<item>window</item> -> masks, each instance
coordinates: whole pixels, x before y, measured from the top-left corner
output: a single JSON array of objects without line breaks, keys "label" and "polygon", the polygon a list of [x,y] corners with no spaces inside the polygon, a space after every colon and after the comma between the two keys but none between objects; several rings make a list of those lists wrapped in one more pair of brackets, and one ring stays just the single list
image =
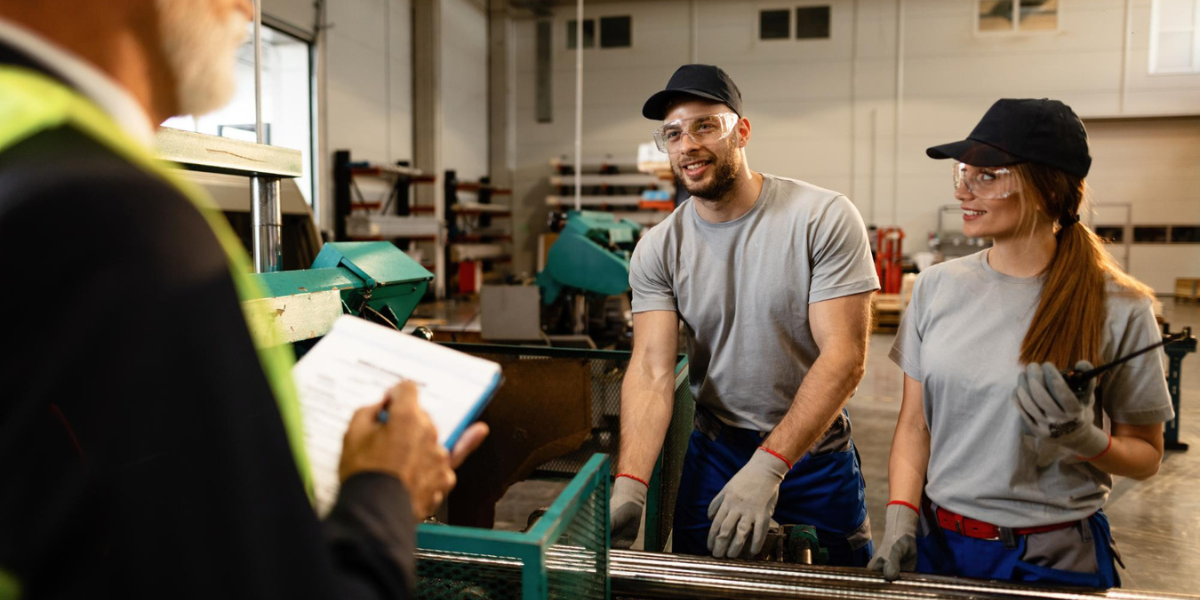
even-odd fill
[{"label": "window", "polygon": [[1094,229],[1095,234],[1102,239],[1105,243],[1118,244],[1124,241],[1124,226],[1096,226]]},{"label": "window", "polygon": [[796,39],[830,39],[830,6],[815,6],[813,7],[801,7],[796,9]]},{"label": "window", "polygon": [[1200,243],[1200,226],[1172,226],[1170,234],[1170,243],[1177,244],[1193,244]]},{"label": "window", "polygon": [[1134,243],[1166,243],[1168,240],[1168,232],[1169,228],[1166,226],[1135,226],[1133,232]]},{"label": "window", "polygon": [[614,16],[600,18],[600,48],[613,48],[630,47],[632,39],[631,16]]},{"label": "window", "polygon": [[[271,145],[299,150],[302,154],[303,173],[297,180],[298,188],[311,205],[314,197],[312,135],[311,47],[309,43],[263,24],[262,31],[262,102],[265,142]],[[255,120],[254,52],[251,23],[248,27],[247,41],[237,50],[235,73],[236,91],[230,103],[218,111],[199,117],[175,117],[163,122],[162,126],[212,135],[216,135],[255,142]]]},{"label": "window", "polygon": [[[599,18],[599,39],[601,48],[626,48],[632,46],[632,18],[628,16],[610,16]],[[583,48],[596,48],[596,19],[584,19],[583,24]],[[567,20],[567,46],[569,50],[576,50],[577,20]]]},{"label": "window", "polygon": [[1151,74],[1177,74],[1200,73],[1200,0],[1153,0],[1151,12],[1151,41],[1149,70]]},{"label": "window", "polygon": [[763,40],[786,39],[791,39],[790,24],[790,10],[765,10],[760,12],[760,32],[759,39]]},{"label": "window", "polygon": [[977,22],[977,31],[983,33],[1000,33],[1046,31],[1056,31],[1058,27],[1058,0],[978,0]]},{"label": "window", "polygon": [[[585,19],[583,23],[583,48],[589,48],[595,47],[595,19]],[[567,23],[567,43],[568,49],[572,50],[576,49],[576,40],[578,28],[578,20],[569,20]]]},{"label": "window", "polygon": [[825,5],[799,7],[795,9],[795,35],[793,39],[791,24],[792,20],[792,11],[788,9],[773,9],[760,11],[759,40],[816,39],[830,39],[830,28],[831,6]]}]

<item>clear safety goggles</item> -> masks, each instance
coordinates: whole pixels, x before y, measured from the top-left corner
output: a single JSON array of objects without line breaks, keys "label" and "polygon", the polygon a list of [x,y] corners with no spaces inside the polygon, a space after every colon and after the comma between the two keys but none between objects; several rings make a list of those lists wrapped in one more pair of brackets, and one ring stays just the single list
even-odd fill
[{"label": "clear safety goggles", "polygon": [[1006,198],[1019,192],[1019,182],[1017,176],[1007,168],[1001,167],[974,167],[957,161],[953,166],[954,189],[956,193],[963,185],[973,195],[980,198],[994,200]]},{"label": "clear safety goggles", "polygon": [[660,128],[654,131],[654,139],[659,150],[665,153],[677,151],[685,134],[696,144],[706,145],[726,138],[732,133],[739,120],[738,114],[730,112],[674,120],[666,123]]}]

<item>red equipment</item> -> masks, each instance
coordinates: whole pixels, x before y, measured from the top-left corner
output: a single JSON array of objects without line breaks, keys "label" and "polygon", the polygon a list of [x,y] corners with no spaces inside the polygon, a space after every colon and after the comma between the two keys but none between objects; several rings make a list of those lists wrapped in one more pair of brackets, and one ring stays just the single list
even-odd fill
[{"label": "red equipment", "polygon": [[899,294],[901,287],[901,268],[902,244],[904,237],[904,232],[899,227],[877,228],[876,235],[876,245],[877,249],[875,261],[877,273],[881,287],[881,293],[890,294]]}]

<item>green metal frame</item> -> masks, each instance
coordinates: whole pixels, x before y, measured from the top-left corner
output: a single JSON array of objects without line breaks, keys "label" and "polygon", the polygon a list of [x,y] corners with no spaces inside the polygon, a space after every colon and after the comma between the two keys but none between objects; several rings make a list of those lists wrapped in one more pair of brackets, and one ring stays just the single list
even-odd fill
[{"label": "green metal frame", "polygon": [[[644,543],[644,549],[648,551],[663,551],[672,525],[664,516],[674,505],[668,506],[675,498],[664,498],[664,490],[677,487],[681,472],[682,456],[668,465],[666,458],[668,446],[674,439],[686,449],[686,444],[694,425],[694,403],[680,398],[682,394],[690,401],[691,397],[689,382],[689,363],[686,354],[678,354],[676,363],[674,391],[675,395],[674,412],[663,446],[656,460],[649,483],[646,508]],[[469,354],[534,355],[556,358],[564,358],[630,360],[632,353],[628,351],[577,349],[524,345],[500,345],[453,343],[442,343],[443,346]]]},{"label": "green metal frame", "polygon": [[[586,463],[531,530],[523,533],[441,525],[421,524],[417,530],[417,544],[419,549],[437,551],[511,557],[522,561],[521,587],[523,600],[541,600],[547,598],[549,576],[546,563],[546,550],[560,538],[581,509],[586,498],[600,487],[605,523],[605,554],[610,546],[608,535],[609,525],[609,456],[597,453]],[[610,585],[605,577],[605,598],[610,596]]]}]

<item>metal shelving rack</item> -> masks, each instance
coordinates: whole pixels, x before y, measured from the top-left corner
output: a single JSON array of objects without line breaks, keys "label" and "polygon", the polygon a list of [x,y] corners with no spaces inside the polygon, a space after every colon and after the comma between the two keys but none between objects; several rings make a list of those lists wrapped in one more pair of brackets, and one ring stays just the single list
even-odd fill
[{"label": "metal shelving rack", "polygon": [[[417,244],[432,244],[432,250],[428,256],[422,256],[421,265],[434,271],[436,293],[440,298],[446,279],[446,261],[447,237],[445,224],[437,217],[435,207],[418,205],[412,202],[411,186],[415,184],[435,184],[437,177],[402,164],[392,165],[352,161],[350,150],[338,150],[334,154],[335,237],[339,240],[370,241],[387,240],[410,252],[416,249]],[[371,179],[385,182],[390,191],[385,199],[377,202],[365,199],[358,183],[362,179]]]},{"label": "metal shelving rack", "polygon": [[[674,182],[671,177],[658,174],[639,172],[635,163],[620,163],[607,159],[586,161],[581,164],[579,182],[582,192],[580,196],[580,208],[587,210],[600,210],[612,212],[617,218],[626,219],[648,227],[656,224],[667,217],[674,208]],[[550,165],[556,171],[548,180],[554,193],[546,197],[546,205],[557,210],[575,209],[575,188],[574,165],[564,158],[550,159]],[[666,198],[656,199],[645,199],[643,191],[666,192]]]}]

